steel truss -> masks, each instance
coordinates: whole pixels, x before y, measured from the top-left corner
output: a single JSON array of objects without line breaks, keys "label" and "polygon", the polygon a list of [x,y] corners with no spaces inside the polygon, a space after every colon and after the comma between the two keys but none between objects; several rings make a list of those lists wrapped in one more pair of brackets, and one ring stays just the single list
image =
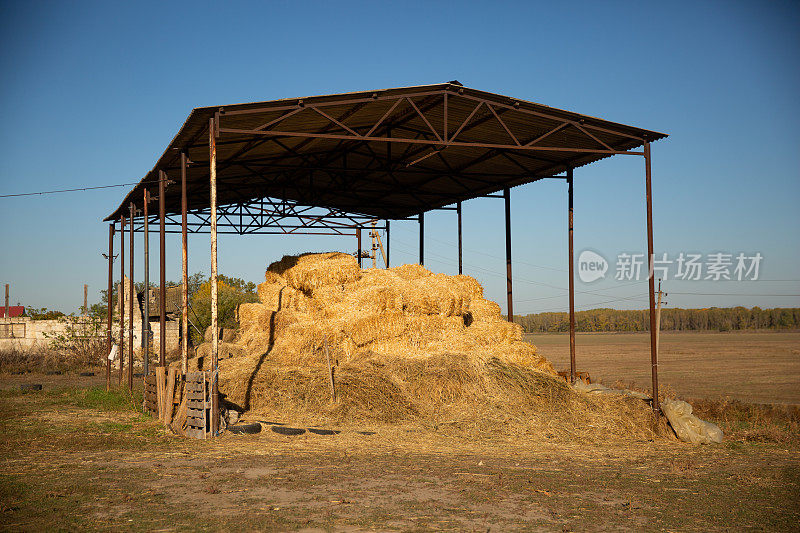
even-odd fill
[{"label": "steel truss", "polygon": [[[346,213],[336,209],[300,205],[292,201],[269,198],[263,198],[255,201],[232,204],[217,207],[217,233],[242,235],[262,234],[354,236],[359,228],[371,227],[375,217]],[[187,233],[209,233],[211,216],[210,208],[187,210]],[[164,214],[165,233],[181,233],[182,222],[180,214]],[[144,232],[144,218],[140,217],[134,220],[133,232]],[[148,214],[149,224],[160,224],[159,214]],[[378,222],[375,228],[384,230],[388,227],[385,222]]]}]

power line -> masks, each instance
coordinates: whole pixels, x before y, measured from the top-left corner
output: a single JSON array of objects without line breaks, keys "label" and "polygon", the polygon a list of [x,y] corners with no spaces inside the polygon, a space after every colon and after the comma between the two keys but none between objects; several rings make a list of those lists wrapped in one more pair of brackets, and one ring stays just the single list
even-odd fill
[{"label": "power line", "polygon": [[800,297],[800,294],[760,294],[738,293],[701,293],[691,292],[693,293],[676,292],[670,291],[669,294],[672,295],[690,295],[713,296],[749,296],[772,297]]},{"label": "power line", "polygon": [[24,193],[4,194],[0,195],[0,198],[19,197],[26,196],[45,195],[61,193],[86,191],[100,189],[120,187],[135,185],[142,183],[158,183],[158,180],[153,180],[151,181],[147,181],[126,183],[109,185],[95,186],[66,189]]}]

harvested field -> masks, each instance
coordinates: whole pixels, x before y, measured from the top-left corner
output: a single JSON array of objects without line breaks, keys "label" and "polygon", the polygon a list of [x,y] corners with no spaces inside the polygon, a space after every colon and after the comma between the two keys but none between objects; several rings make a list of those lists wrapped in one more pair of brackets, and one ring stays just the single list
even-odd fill
[{"label": "harvested field", "polygon": [[[742,401],[768,404],[775,403],[800,405],[800,332],[662,332],[659,371],[660,383],[671,387],[680,398],[719,398],[728,397]],[[592,334],[578,333],[576,339],[577,367],[608,384],[621,381],[646,388],[650,387],[650,362],[649,333],[626,333]],[[535,344],[541,353],[560,370],[569,368],[569,337],[565,334],[526,335],[526,340]]]}]

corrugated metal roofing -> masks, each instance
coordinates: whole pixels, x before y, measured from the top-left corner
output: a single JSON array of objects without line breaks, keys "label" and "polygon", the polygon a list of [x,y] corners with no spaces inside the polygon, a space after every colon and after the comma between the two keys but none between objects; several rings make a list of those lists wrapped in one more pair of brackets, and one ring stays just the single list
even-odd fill
[{"label": "corrugated metal roofing", "polygon": [[[402,218],[564,172],[567,166],[576,168],[613,155],[612,151],[628,151],[667,136],[665,134],[461,86],[456,82],[440,84],[297,98],[194,109],[152,169],[106,220],[115,220],[126,214],[130,201],[141,207],[143,187],[154,188],[160,169],[177,181],[180,176],[180,151],[185,151],[192,162],[187,173],[189,210],[209,206],[209,120],[217,115],[225,131],[217,138],[218,205],[233,204],[265,197],[292,200],[304,205],[335,208],[352,213],[391,219]],[[180,187],[172,186],[165,195],[167,215],[181,212]],[[229,131],[258,129],[284,132],[260,136]],[[389,137],[405,137],[407,142],[385,142]],[[520,148],[532,142],[540,149],[532,150]],[[368,141],[351,135],[370,136]],[[579,153],[574,149],[597,150]]]}]

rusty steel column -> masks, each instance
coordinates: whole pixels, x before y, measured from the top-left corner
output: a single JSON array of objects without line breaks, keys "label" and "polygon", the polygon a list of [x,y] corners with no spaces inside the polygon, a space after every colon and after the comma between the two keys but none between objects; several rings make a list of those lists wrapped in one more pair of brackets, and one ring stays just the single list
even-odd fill
[{"label": "rusty steel column", "polygon": [[503,193],[505,208],[505,241],[506,255],[507,277],[507,295],[508,321],[513,323],[513,304],[512,271],[511,244],[511,226],[510,203],[510,188],[504,188]]},{"label": "rusty steel column", "polygon": [[[212,354],[211,369],[216,372],[218,368],[219,329],[218,324],[218,293],[217,278],[218,274],[217,255],[217,210],[216,169],[216,123],[215,119],[211,118],[209,124],[210,175],[210,226],[211,248],[211,316],[212,338]],[[218,381],[215,376],[212,382],[211,397],[211,431],[213,436],[218,433],[219,421],[218,398]]]},{"label": "rusty steel column", "polygon": [[182,339],[181,350],[182,354],[181,365],[181,372],[185,375],[188,370],[188,343],[189,339],[188,320],[188,261],[187,208],[187,185],[186,181],[187,163],[188,158],[185,152],[181,152],[181,185],[182,239],[182,304],[181,321]]},{"label": "rusty steel column", "polygon": [[424,212],[420,213],[418,218],[419,224],[419,263],[421,266],[424,265]]},{"label": "rusty steel column", "polygon": [[574,295],[575,290],[574,283],[574,256],[573,233],[573,168],[568,168],[567,173],[568,195],[568,248],[569,302],[570,364],[570,382],[575,383],[576,367],[575,325],[575,318]]},{"label": "rusty steel column", "polygon": [[119,384],[122,385],[124,358],[125,336],[125,325],[124,321],[125,309],[124,302],[125,256],[125,244],[124,240],[125,234],[125,217],[121,215],[120,244],[120,271],[121,277],[120,286],[118,292],[118,301],[120,309],[120,341],[118,346],[119,366]]},{"label": "rusty steel column", "polygon": [[361,233],[361,229],[360,226],[356,226],[357,248],[357,253],[358,265],[360,269],[362,266],[361,250],[362,246],[361,237],[362,237]]},{"label": "rusty steel column", "polygon": [[386,269],[390,268],[390,222],[387,218],[386,223]]},{"label": "rusty steel column", "polygon": [[462,229],[462,204],[459,200],[456,207],[457,213],[458,244],[458,273],[463,275],[463,270]]},{"label": "rusty steel column", "polygon": [[165,307],[166,301],[165,292],[166,278],[165,255],[165,186],[166,176],[164,172],[159,170],[159,226],[160,236],[159,249],[160,253],[159,262],[160,275],[159,288],[160,331],[159,340],[159,366],[166,366],[165,358],[166,356],[166,322]]},{"label": "rusty steel column", "polygon": [[129,275],[130,281],[128,294],[129,300],[129,346],[128,369],[128,382],[129,390],[132,391],[133,379],[134,345],[134,301],[135,297],[134,274],[134,229],[135,205],[131,201],[130,206],[129,233]]},{"label": "rusty steel column", "polygon": [[106,362],[106,390],[110,391],[111,371],[111,362],[108,356],[111,352],[113,341],[112,327],[113,321],[113,257],[113,242],[115,230],[113,222],[109,226],[108,259],[108,275],[107,298],[107,339]]},{"label": "rusty steel column", "polygon": [[650,144],[646,141],[644,144],[644,152],[646,176],[647,231],[649,288],[650,326],[651,350],[651,363],[653,410],[658,415],[660,411],[658,396],[658,364],[656,342],[655,289],[653,271],[654,248],[653,239],[652,204],[651,169],[651,161]]},{"label": "rusty steel column", "polygon": [[149,209],[150,196],[148,189],[145,188],[143,192],[143,226],[144,270],[144,289],[143,302],[144,310],[142,320],[142,342],[143,372],[146,377],[149,373],[150,341],[150,329],[149,318],[150,314],[149,297],[150,292],[149,283]]}]

